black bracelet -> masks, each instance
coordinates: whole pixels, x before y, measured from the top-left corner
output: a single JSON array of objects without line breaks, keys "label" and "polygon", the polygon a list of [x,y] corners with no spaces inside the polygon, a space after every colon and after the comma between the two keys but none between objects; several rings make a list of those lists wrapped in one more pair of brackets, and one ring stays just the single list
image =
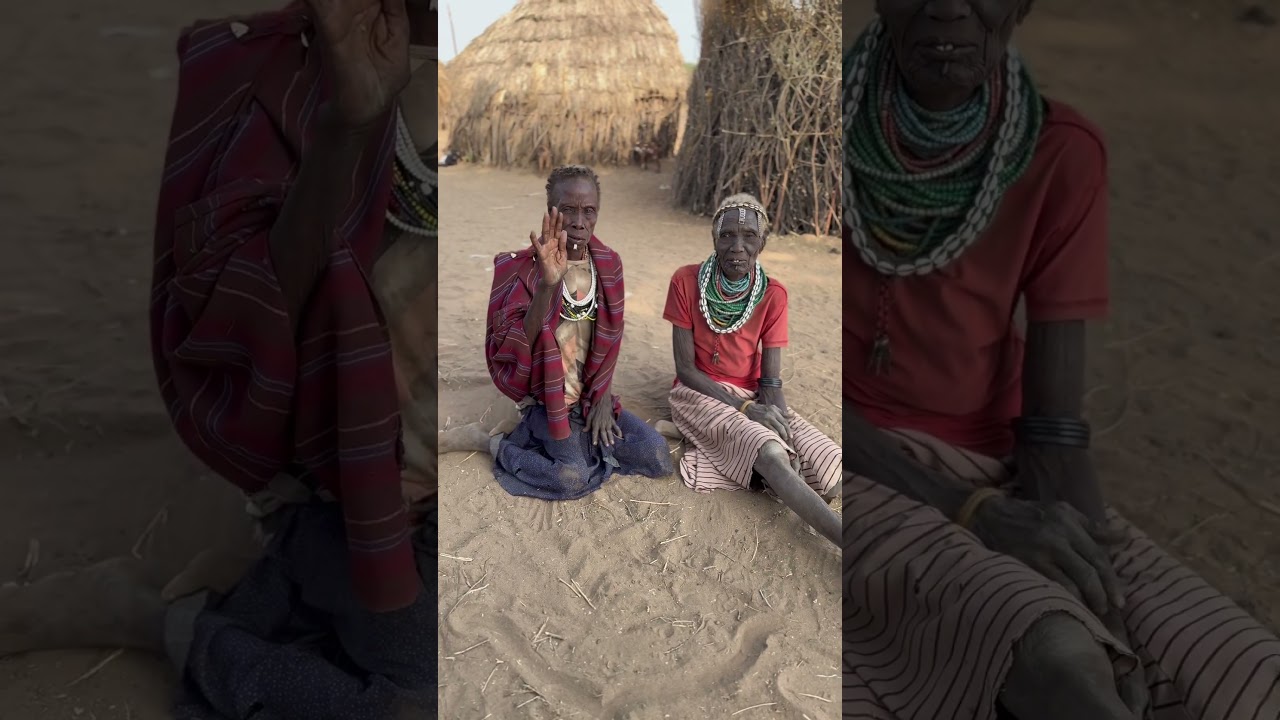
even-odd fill
[{"label": "black bracelet", "polygon": [[783,384],[781,378],[771,377],[761,377],[757,379],[759,387],[774,388],[782,388]]},{"label": "black bracelet", "polygon": [[1089,424],[1083,420],[1071,418],[1035,417],[1019,417],[1014,420],[1013,425],[1016,440],[1021,444],[1034,445],[1049,445],[1085,449],[1090,447],[1091,433]]}]

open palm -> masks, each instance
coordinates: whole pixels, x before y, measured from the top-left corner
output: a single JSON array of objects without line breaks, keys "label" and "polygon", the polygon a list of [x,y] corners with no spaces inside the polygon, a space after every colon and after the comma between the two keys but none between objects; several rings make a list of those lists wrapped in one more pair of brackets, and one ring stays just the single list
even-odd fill
[{"label": "open palm", "polygon": [[404,0],[305,0],[311,10],[320,40],[328,59],[333,87],[333,103],[339,120],[348,125],[359,126],[373,121],[389,108],[410,78],[409,51],[410,26]]},{"label": "open palm", "polygon": [[549,287],[555,287],[561,282],[567,270],[567,234],[563,227],[563,217],[557,208],[551,208],[543,218],[541,236],[530,232],[530,239],[539,265],[543,284]]}]

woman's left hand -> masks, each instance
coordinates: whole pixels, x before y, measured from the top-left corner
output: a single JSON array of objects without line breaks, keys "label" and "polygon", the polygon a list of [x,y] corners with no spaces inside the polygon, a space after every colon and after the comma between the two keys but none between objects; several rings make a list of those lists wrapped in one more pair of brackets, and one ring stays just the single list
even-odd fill
[{"label": "woman's left hand", "polygon": [[611,400],[606,397],[591,408],[586,424],[585,430],[591,434],[592,444],[597,445],[603,444],[612,447],[616,439],[622,439],[622,433],[616,421]]}]

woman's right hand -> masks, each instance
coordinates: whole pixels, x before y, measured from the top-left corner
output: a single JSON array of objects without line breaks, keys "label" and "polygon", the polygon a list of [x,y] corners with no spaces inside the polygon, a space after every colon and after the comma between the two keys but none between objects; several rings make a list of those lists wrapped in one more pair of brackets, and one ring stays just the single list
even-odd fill
[{"label": "woman's right hand", "polygon": [[1123,607],[1124,599],[1108,554],[1102,547],[1122,540],[1116,533],[1096,525],[1066,503],[1046,503],[996,496],[983,501],[974,512],[971,530],[991,550],[1016,558],[1045,577],[1060,584],[1086,605],[1098,618],[1106,618],[1114,609]]},{"label": "woman's right hand", "polygon": [[779,409],[771,405],[754,402],[746,407],[745,414],[748,419],[760,424],[777,434],[785,442],[789,442],[789,432],[786,420]]},{"label": "woman's right hand", "polygon": [[542,283],[549,288],[557,287],[567,271],[567,233],[563,228],[563,217],[557,208],[551,208],[543,218],[541,235],[530,232],[530,240],[541,271]]},{"label": "woman's right hand", "polygon": [[334,87],[332,103],[339,121],[345,126],[357,128],[374,121],[391,107],[410,79],[409,41],[410,29],[405,0],[305,0],[312,13]]}]

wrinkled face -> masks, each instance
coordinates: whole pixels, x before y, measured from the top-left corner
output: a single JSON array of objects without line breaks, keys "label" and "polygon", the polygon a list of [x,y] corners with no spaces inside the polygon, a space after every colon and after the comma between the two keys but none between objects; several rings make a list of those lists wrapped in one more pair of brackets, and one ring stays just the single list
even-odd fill
[{"label": "wrinkled face", "polygon": [[563,216],[564,229],[568,237],[569,250],[584,248],[592,236],[598,217],[599,194],[593,182],[589,178],[573,177],[559,182],[552,190],[550,207],[557,207]]},{"label": "wrinkled face", "polygon": [[716,218],[714,246],[720,271],[729,280],[734,281],[739,280],[749,274],[765,245],[766,237],[761,231],[759,218],[754,210],[743,208],[730,208]]},{"label": "wrinkled face", "polygon": [[1030,9],[1030,0],[877,0],[877,10],[886,28],[899,69],[913,98],[924,107],[933,110],[943,110],[959,106],[972,96],[1001,65],[1014,30]]}]

